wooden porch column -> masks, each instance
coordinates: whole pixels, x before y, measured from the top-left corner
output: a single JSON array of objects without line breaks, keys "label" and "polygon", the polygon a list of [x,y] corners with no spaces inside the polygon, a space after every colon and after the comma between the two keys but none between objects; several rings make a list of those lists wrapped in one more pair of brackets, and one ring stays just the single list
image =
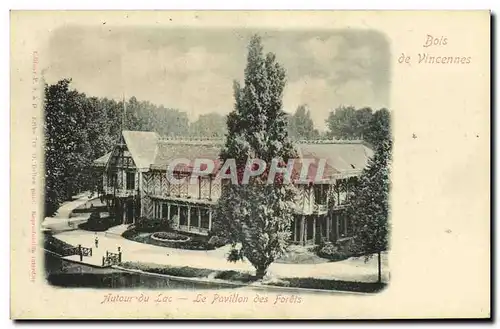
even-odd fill
[{"label": "wooden porch column", "polygon": [[306,243],[304,237],[304,227],[305,229],[304,220],[304,215],[302,215],[302,217],[300,219],[300,241],[304,246]]},{"label": "wooden porch column", "polygon": [[[324,193],[324,184],[320,184],[320,195],[321,199],[323,199]],[[323,202],[323,200],[320,201]]]},{"label": "wooden porch column", "polygon": [[345,187],[346,195],[346,203],[350,202],[349,201],[349,192],[350,188],[349,190],[350,180],[348,179],[347,178]]},{"label": "wooden porch column", "polygon": [[326,237],[328,241],[332,240],[330,238],[330,223],[331,217],[327,212],[327,215],[325,215],[326,227]]},{"label": "wooden porch column", "polygon": [[339,238],[339,215],[337,212],[335,215],[335,241],[333,242],[336,242]]},{"label": "wooden porch column", "polygon": [[187,230],[190,231],[190,224],[191,210],[191,206],[188,205],[187,208],[188,209],[187,216]]},{"label": "wooden porch column", "polygon": [[209,209],[209,230],[213,229],[212,228],[212,211],[213,210]]},{"label": "wooden porch column", "polygon": [[180,205],[177,204],[177,212],[178,224],[180,227]]},{"label": "wooden porch column", "polygon": [[309,219],[304,218],[304,245],[306,245],[307,241],[307,222]]},{"label": "wooden porch column", "polygon": [[209,178],[209,198],[207,199],[211,200],[212,198],[212,194],[211,196],[212,190],[212,176],[210,173]]},{"label": "wooden porch column", "polygon": [[171,216],[170,215],[170,203],[168,203],[167,206],[167,216],[168,218],[166,219],[170,220]]},{"label": "wooden porch column", "polygon": [[317,219],[317,215],[315,215],[313,221],[313,244],[316,240],[316,231]]},{"label": "wooden porch column", "polygon": [[198,219],[198,229],[201,229],[201,208],[199,207],[197,207]]},{"label": "wooden porch column", "polygon": [[135,223],[136,209],[136,201],[134,196],[132,207],[132,223]]},{"label": "wooden porch column", "polygon": [[293,241],[297,241],[297,219],[296,217],[294,221],[293,219],[293,226],[294,224],[293,231]]},{"label": "wooden porch column", "polygon": [[330,183],[328,186],[327,184],[326,200],[325,204],[327,205],[327,210],[328,212],[328,207],[330,203],[330,197],[331,189],[332,187]]},{"label": "wooden porch column", "polygon": [[126,202],[120,202],[121,206],[122,216],[122,224],[126,224]]},{"label": "wooden porch column", "polygon": [[306,230],[305,217],[306,216],[302,215],[301,220],[301,241],[303,245],[305,245],[306,237]]}]

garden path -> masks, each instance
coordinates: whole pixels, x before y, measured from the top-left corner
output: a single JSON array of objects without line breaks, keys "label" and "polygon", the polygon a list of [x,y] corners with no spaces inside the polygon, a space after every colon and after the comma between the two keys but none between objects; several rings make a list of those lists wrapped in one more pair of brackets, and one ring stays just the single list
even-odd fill
[{"label": "garden path", "polygon": [[[119,246],[122,252],[122,261],[149,263],[179,267],[184,266],[217,270],[233,270],[254,273],[254,268],[248,261],[233,263],[226,262],[226,257],[231,247],[226,246],[213,250],[205,251],[177,249],[151,245],[132,241],[115,234],[107,234],[107,232],[91,232],[78,229],[77,230],[62,232],[54,234],[55,237],[67,243],[74,245],[80,244],[84,247],[93,247],[93,257],[83,257],[84,262],[95,265],[102,265],[102,257],[107,251],[116,253]],[[328,279],[368,282],[375,282],[377,278],[377,260],[375,256],[366,263],[360,259],[353,258],[342,261],[316,264],[286,264],[274,263],[269,267],[268,274],[274,277],[297,277],[306,278],[310,277]],[[387,255],[383,253],[383,281],[388,281]],[[97,235],[100,245],[95,249],[95,239]],[[71,259],[79,260],[79,256],[70,256]]]}]

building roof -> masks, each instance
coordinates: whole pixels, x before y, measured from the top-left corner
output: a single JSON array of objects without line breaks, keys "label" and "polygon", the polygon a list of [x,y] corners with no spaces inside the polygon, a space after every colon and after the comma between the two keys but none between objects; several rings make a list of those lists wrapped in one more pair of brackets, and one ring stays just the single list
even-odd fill
[{"label": "building roof", "polygon": [[[193,164],[195,159],[207,159],[218,162],[220,150],[220,145],[204,141],[198,141],[162,140],[158,142],[158,147],[155,159],[151,166],[152,169],[166,169],[173,159],[186,159]],[[176,166],[176,170],[186,169]],[[214,171],[217,169],[218,165],[216,164]]]},{"label": "building roof", "polygon": [[123,131],[122,134],[128,149],[132,157],[137,168],[142,169],[149,168],[154,161],[157,152],[159,136],[156,132],[134,131]]},{"label": "building roof", "polygon": [[320,160],[324,158],[325,164],[323,177],[333,177],[337,175],[341,175],[358,174],[367,166],[369,158],[373,156],[374,151],[361,142],[345,142],[337,141],[330,143],[301,143],[296,146],[300,159],[311,159],[316,161],[310,167],[310,175],[313,170],[315,173]]},{"label": "building roof", "polygon": [[[221,140],[195,140],[161,139],[157,133],[137,131],[123,131],[123,138],[137,167],[141,169],[166,169],[173,159],[187,159],[192,165],[182,167],[176,166],[177,170],[190,170],[196,159],[207,159],[216,161],[214,172],[220,167],[219,156],[222,145]],[[361,141],[353,141],[326,140],[322,141],[301,141],[296,143],[296,147],[301,160],[293,166],[298,173],[305,159],[311,159],[308,176],[315,175],[320,160],[324,158],[325,166],[323,178],[332,178],[338,176],[344,176],[357,175],[367,166],[369,158],[373,156],[373,150]],[[94,161],[96,166],[105,166],[109,158],[110,152]]]},{"label": "building roof", "polygon": [[98,167],[105,167],[107,163],[112,152],[109,152],[99,158],[95,160],[94,161],[94,165]]}]

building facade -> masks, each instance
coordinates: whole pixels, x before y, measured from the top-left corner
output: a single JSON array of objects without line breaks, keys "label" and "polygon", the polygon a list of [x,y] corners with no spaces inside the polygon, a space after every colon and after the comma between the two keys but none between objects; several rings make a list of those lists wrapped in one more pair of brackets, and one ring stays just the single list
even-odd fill
[{"label": "building facade", "polygon": [[[182,158],[193,163],[195,159],[218,159],[223,141],[162,139],[154,132],[123,131],[119,142],[109,153],[94,161],[94,165],[102,175],[102,186],[99,193],[123,224],[132,224],[140,217],[159,220],[168,220],[174,228],[180,231],[206,235],[211,230],[213,222],[213,208],[220,196],[224,185],[216,173],[202,175],[190,182],[194,171],[189,167],[183,168],[177,166],[175,172],[168,172],[169,165],[173,160]],[[372,149],[359,141],[306,141],[295,143],[300,159],[324,159],[324,180],[320,185],[313,182],[295,185],[298,191],[295,206],[295,212],[290,239],[294,242],[303,244],[318,243],[323,239],[334,242],[350,237],[352,233],[351,224],[345,211],[350,190],[373,154]],[[182,184],[172,183],[170,177],[184,180]]]}]

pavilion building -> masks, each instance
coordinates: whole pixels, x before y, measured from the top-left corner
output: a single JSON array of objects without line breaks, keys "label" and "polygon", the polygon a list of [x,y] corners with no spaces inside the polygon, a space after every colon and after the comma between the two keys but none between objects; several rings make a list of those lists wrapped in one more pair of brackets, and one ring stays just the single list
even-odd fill
[{"label": "pavilion building", "polygon": [[[132,131],[123,131],[119,141],[110,152],[94,161],[94,165],[102,176],[102,184],[100,194],[123,224],[132,224],[140,217],[159,220],[169,220],[176,230],[205,235],[211,230],[213,223],[213,208],[220,196],[224,185],[216,173],[199,176],[196,184],[190,183],[189,178],[193,173],[192,167],[176,167],[174,172],[169,173],[169,164],[175,159],[186,159],[192,162],[196,159],[218,159],[223,140],[215,140],[163,139],[155,132]],[[366,144],[361,141],[321,140],[323,141],[297,141],[296,148],[300,159],[324,159],[325,166],[322,183],[310,182],[295,184],[298,190],[291,237],[292,242],[305,244],[317,243],[323,239],[334,242],[349,238],[352,234],[352,225],[345,211],[352,186],[373,155],[373,150]],[[170,183],[169,177],[186,178],[182,184]]]}]

